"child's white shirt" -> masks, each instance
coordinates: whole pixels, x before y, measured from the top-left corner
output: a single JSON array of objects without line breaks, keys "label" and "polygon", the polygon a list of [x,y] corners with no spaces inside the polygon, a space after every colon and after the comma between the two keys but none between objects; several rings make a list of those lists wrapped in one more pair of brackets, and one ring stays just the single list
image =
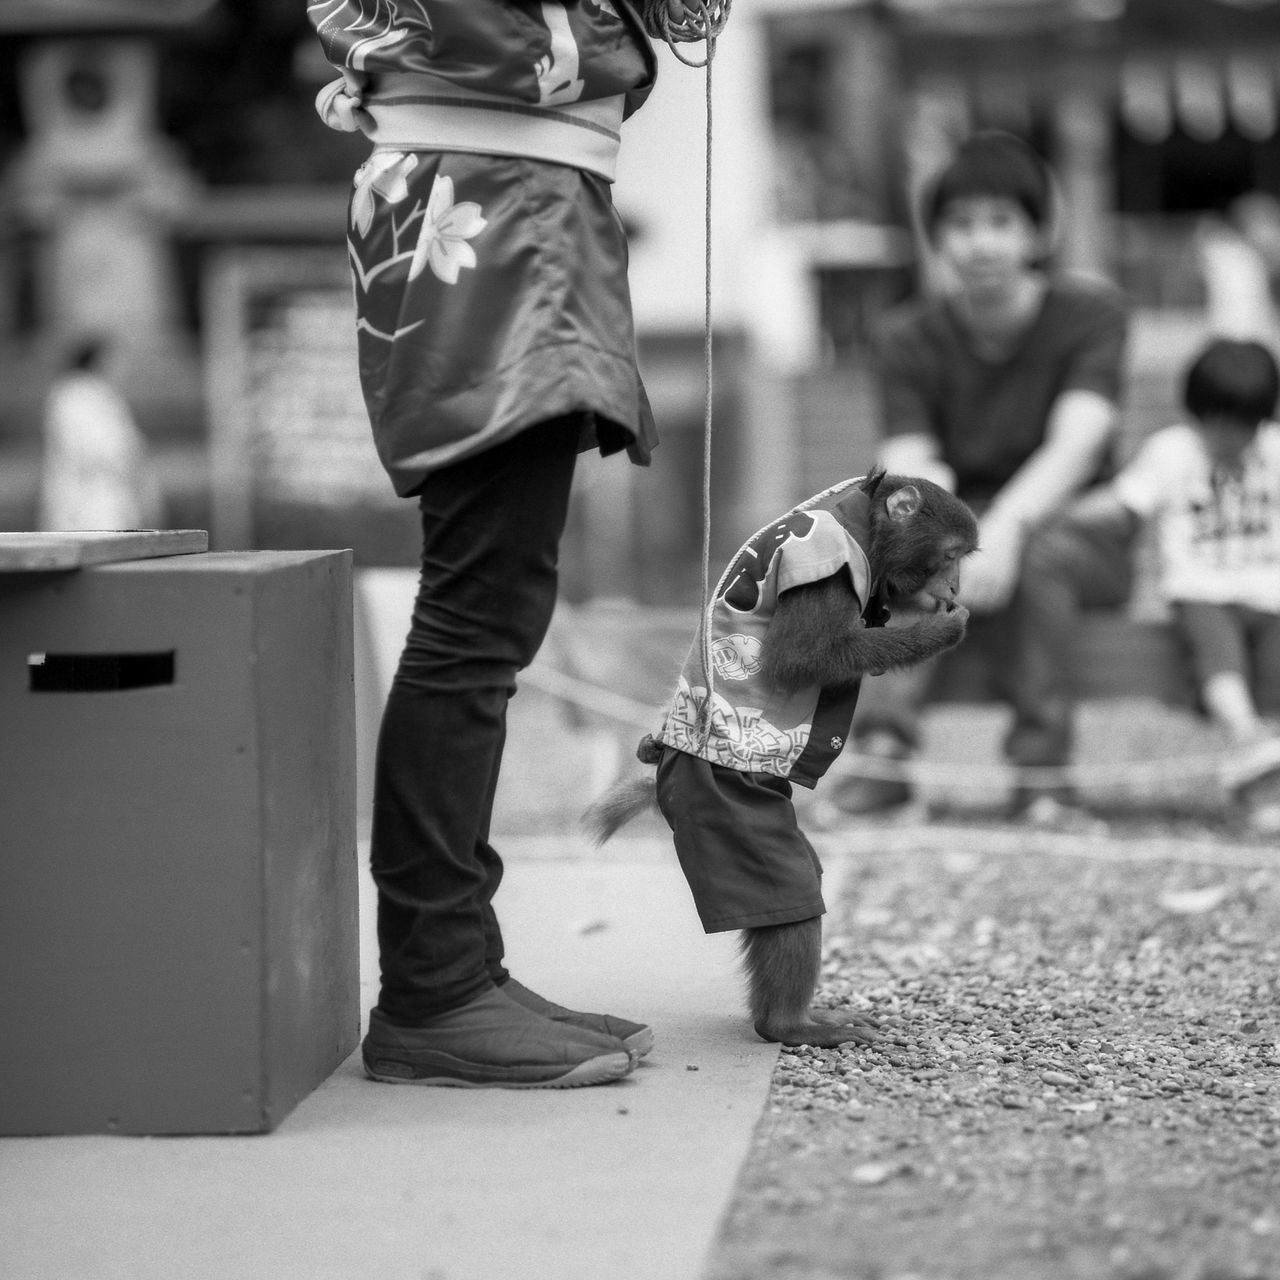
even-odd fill
[{"label": "child's white shirt", "polygon": [[1240,475],[1216,472],[1198,431],[1189,424],[1174,424],[1152,434],[1114,482],[1114,491],[1125,506],[1156,526],[1161,563],[1161,590],[1166,599],[1218,603],[1237,603],[1280,614],[1280,423],[1264,422],[1243,455]]}]

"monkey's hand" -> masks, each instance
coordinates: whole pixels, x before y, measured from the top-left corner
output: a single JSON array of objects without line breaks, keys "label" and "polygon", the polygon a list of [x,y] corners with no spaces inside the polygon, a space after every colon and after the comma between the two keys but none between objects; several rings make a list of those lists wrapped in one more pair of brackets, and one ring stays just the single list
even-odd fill
[{"label": "monkey's hand", "polygon": [[969,615],[968,609],[959,605],[952,605],[935,613],[926,615],[904,626],[869,630],[860,634],[854,646],[864,674],[875,675],[915,665],[959,644],[966,632]]},{"label": "monkey's hand", "polygon": [[964,607],[951,604],[908,625],[894,628],[863,628],[858,599],[846,574],[840,573],[824,580],[783,592],[761,649],[762,675],[776,687],[789,693],[814,684],[830,688],[849,687],[865,676],[910,666],[959,643],[965,634],[969,613]]},{"label": "monkey's hand", "polygon": [[924,627],[922,635],[938,645],[937,652],[956,646],[965,636],[971,610],[956,602],[940,602],[935,611],[926,615],[904,629],[909,630],[913,627]]}]

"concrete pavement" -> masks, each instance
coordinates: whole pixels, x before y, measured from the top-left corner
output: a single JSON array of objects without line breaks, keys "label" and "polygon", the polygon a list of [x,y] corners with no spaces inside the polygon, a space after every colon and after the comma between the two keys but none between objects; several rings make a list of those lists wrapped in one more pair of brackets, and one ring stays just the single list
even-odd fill
[{"label": "concrete pavement", "polygon": [[[0,1140],[0,1272],[9,1280],[264,1280],[346,1280],[359,1275],[388,1280],[563,1280],[621,1274],[695,1280],[717,1227],[765,1099],[777,1049],[755,1040],[743,1016],[732,935],[704,936],[665,841],[620,839],[603,855],[537,840],[506,842],[509,867],[500,898],[511,968],[525,983],[557,1000],[651,1021],[657,1045],[641,1069],[616,1084],[569,1091],[462,1090],[381,1085],[365,1080],[356,1054],[268,1136],[193,1138],[56,1137]],[[366,1009],[376,993],[370,893],[362,895],[362,975]]]}]

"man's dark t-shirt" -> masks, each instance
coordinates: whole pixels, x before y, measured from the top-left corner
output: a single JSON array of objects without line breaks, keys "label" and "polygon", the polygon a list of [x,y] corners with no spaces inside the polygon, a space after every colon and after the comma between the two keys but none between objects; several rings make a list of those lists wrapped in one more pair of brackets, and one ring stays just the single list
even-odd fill
[{"label": "man's dark t-shirt", "polygon": [[[959,497],[982,504],[992,497],[1044,441],[1049,415],[1056,398],[1067,390],[1087,390],[1119,402],[1127,327],[1126,309],[1119,291],[1101,282],[1074,280],[1052,281],[1044,295],[1041,310],[1014,348],[998,360],[975,355],[962,324],[947,299],[916,300],[890,313],[879,336],[876,353],[881,386],[882,429],[885,435],[928,434],[939,442],[942,458],[955,472]],[[1106,479],[1114,465],[1107,458],[1092,481]]]}]

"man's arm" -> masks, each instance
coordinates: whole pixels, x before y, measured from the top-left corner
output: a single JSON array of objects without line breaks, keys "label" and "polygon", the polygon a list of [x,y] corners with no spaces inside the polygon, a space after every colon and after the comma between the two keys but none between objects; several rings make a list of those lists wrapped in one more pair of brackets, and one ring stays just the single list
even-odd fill
[{"label": "man's arm", "polygon": [[913,432],[886,437],[878,447],[877,462],[890,474],[922,477],[930,480],[953,493],[956,487],[955,471],[942,459],[940,445],[935,437],[925,432]]},{"label": "man's arm", "polygon": [[987,514],[999,522],[1025,526],[1044,521],[1084,488],[1096,473],[1113,440],[1118,418],[1116,404],[1095,391],[1069,390],[1058,396],[1049,415],[1044,443],[1033,452],[997,494]]},{"label": "man's arm", "polygon": [[1123,498],[1115,482],[1090,491],[1067,507],[1067,518],[1074,524],[1085,527],[1106,530],[1120,540],[1131,536],[1143,521],[1143,515]]},{"label": "man's arm", "polygon": [[998,493],[979,523],[979,551],[968,564],[964,591],[965,603],[976,612],[990,612],[1005,606],[1014,591],[1026,532],[1056,513],[1087,484],[1095,474],[1113,438],[1118,416],[1116,404],[1101,394],[1087,390],[1069,390],[1059,396],[1050,413],[1044,444],[1034,451]]}]

